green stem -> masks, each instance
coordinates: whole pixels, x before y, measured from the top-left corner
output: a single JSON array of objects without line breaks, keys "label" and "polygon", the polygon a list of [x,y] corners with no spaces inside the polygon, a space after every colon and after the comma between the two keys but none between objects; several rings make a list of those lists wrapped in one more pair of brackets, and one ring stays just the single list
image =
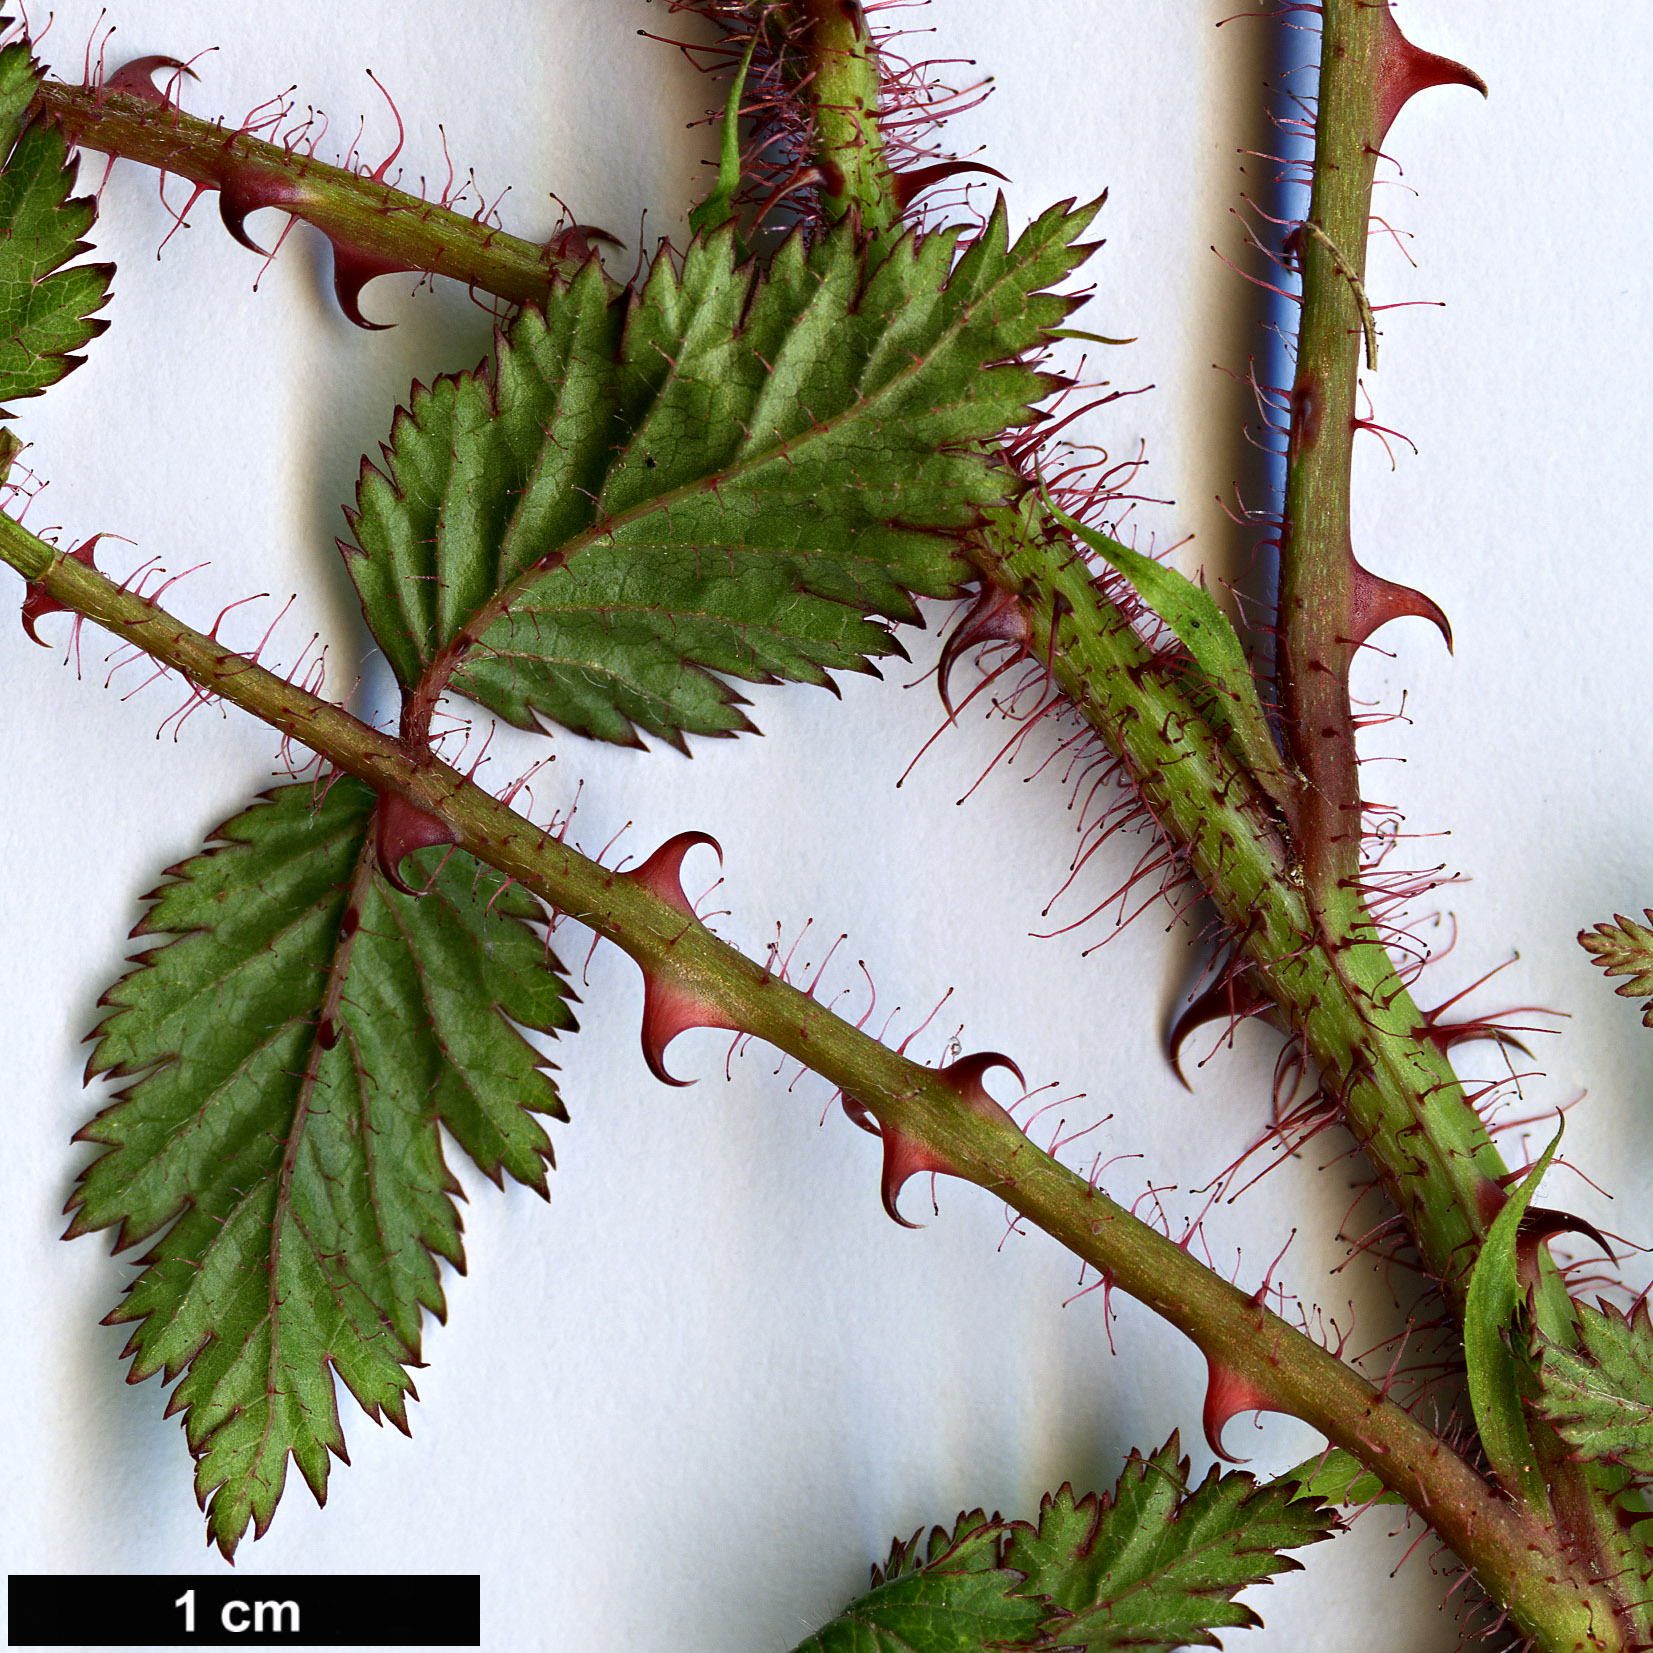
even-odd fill
[{"label": "green stem", "polygon": [[228,183],[241,202],[272,205],[316,227],[337,244],[394,267],[443,275],[516,305],[542,300],[555,276],[571,276],[581,261],[550,243],[538,244],[519,239],[481,221],[396,189],[378,179],[321,162],[297,149],[289,149],[129,93],[79,87],[45,81],[41,101],[76,145],[157,168],[207,190],[223,190]]},{"label": "green stem", "polygon": [[879,125],[880,75],[878,53],[861,6],[853,0],[795,0],[803,24],[807,79],[801,92],[813,111],[815,159],[825,175],[820,199],[826,216],[834,221],[854,211],[864,235],[875,245],[884,243],[900,232],[901,212]]},{"label": "green stem", "polygon": [[231,651],[0,516],[0,557],[53,599],[173,668],[201,689],[243,708],[378,790],[392,790],[450,825],[460,846],[623,948],[650,975],[664,976],[746,1032],[769,1042],[869,1106],[881,1122],[968,1180],[990,1190],[1187,1335],[1213,1361],[1266,1405],[1303,1418],[1365,1463],[1383,1483],[1420,1511],[1542,1647],[1559,1653],[1623,1647],[1609,1598],[1576,1572],[1553,1536],[1505,1501],[1441,1440],[1325,1349],[1213,1272],[1034,1145],[1014,1127],[965,1104],[950,1080],[886,1048],[718,938],[635,880],[590,861],[527,821],[439,760],[416,761],[397,741]]}]

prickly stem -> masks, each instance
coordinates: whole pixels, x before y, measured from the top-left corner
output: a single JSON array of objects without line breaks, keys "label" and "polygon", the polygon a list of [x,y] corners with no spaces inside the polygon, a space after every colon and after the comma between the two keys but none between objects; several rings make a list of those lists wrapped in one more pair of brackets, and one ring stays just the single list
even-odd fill
[{"label": "prickly stem", "polygon": [[1523,1518],[1438,1438],[1341,1361],[1040,1150],[995,1107],[972,1106],[956,1077],[924,1068],[841,1021],[813,998],[731,948],[645,881],[593,864],[437,759],[415,760],[399,742],[238,655],[0,516],[0,558],[67,607],[181,673],[201,689],[251,712],[335,765],[446,826],[458,845],[629,952],[642,969],[823,1075],[949,1172],[989,1189],[1186,1334],[1248,1393],[1310,1422],[1367,1464],[1385,1484],[1419,1509],[1545,1649],[1623,1648],[1609,1599],[1577,1569],[1555,1536]]},{"label": "prickly stem", "polygon": [[240,225],[249,211],[273,205],[321,229],[352,271],[418,270],[443,275],[516,305],[542,300],[554,276],[571,276],[589,250],[585,238],[537,244],[509,235],[488,223],[395,189],[381,180],[320,162],[297,148],[286,148],[187,114],[155,93],[147,96],[118,74],[96,89],[45,81],[41,101],[75,144],[174,174],[203,189],[222,191],[223,216],[233,235],[251,246]]}]

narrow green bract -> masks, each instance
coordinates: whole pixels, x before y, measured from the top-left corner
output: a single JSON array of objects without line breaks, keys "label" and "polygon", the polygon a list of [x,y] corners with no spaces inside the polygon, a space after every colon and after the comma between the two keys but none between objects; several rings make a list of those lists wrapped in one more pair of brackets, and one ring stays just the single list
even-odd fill
[{"label": "narrow green bract", "polygon": [[114,266],[106,264],[65,265],[89,249],[82,238],[95,220],[95,203],[89,198],[70,199],[77,172],[61,130],[43,116],[21,124],[41,81],[26,40],[0,50],[0,155],[7,156],[0,172],[0,400],[36,396],[80,364],[73,353],[106,329],[107,323],[94,315],[107,301]]},{"label": "narrow green bract", "polygon": [[1261,1486],[1248,1473],[1212,1471],[1197,1489],[1188,1488],[1188,1467],[1175,1436],[1148,1459],[1133,1451],[1112,1498],[1076,1497],[1069,1485],[1044,1499],[1037,1525],[976,1514],[961,1517],[951,1533],[934,1528],[928,1542],[897,1543],[885,1568],[874,1573],[874,1588],[795,1653],[948,1653],[991,1648],[1055,1650],[1169,1649],[1191,1645],[1219,1645],[1210,1631],[1258,1624],[1257,1615],[1232,1599],[1242,1589],[1300,1565],[1282,1552],[1327,1538],[1337,1522],[1331,1511],[1288,1476]]},{"label": "narrow green bract", "polygon": [[556,964],[533,927],[537,905],[464,855],[425,850],[405,864],[419,899],[394,890],[377,871],[370,842],[376,794],[351,778],[337,778],[320,799],[308,784],[279,788],[213,834],[217,846],[175,869],[135,934],[172,934],[108,992],[87,1074],[136,1079],[79,1135],[107,1149],[81,1176],[70,1234],[116,1226],[121,1247],[158,1236],[113,1323],[132,1323],[132,1379],[185,1372],[167,1409],[182,1412],[212,1539],[230,1556],[250,1521],[262,1534],[281,1494],[290,1454],[320,1501],[332,1452],[344,1456],[332,1374],[336,1371],[367,1412],[406,1427],[407,1365],[419,1364],[422,1310],[446,1313],[436,1259],[464,1266],[454,1179],[443,1158],[440,1125],[495,1182],[507,1174],[545,1194],[550,1144],[534,1113],[565,1117],[540,1055],[511,1023],[545,1033],[575,1026]]},{"label": "narrow green bract", "polygon": [[1084,257],[1072,244],[1096,210],[1052,208],[1010,246],[1002,202],[984,234],[957,259],[957,231],[902,241],[867,274],[865,252],[846,225],[811,246],[794,236],[762,275],[735,260],[729,227],[692,244],[680,270],[663,254],[640,290],[615,298],[594,263],[501,337],[493,366],[417,388],[395,425],[382,470],[364,464],[347,557],[368,622],[407,694],[426,707],[450,685],[521,728],[547,718],[586,735],[635,744],[640,730],[681,745],[687,734],[731,734],[751,727],[727,679],[829,683],[829,670],[867,670],[869,658],[899,651],[885,621],[915,621],[914,595],[951,596],[971,577],[952,539],[1017,486],[990,458],[986,443],[1022,422],[1055,381],[1017,359],[1040,345],[1076,302],[1045,292]]},{"label": "narrow green bract", "polygon": [[1464,1314],[1464,1340],[1468,1387],[1476,1424],[1488,1458],[1506,1491],[1520,1493],[1534,1510],[1547,1509],[1548,1497],[1522,1406],[1521,1386],[1525,1362],[1517,1360],[1518,1323],[1525,1295],[1518,1273],[1519,1226],[1561,1141],[1564,1121],[1551,1144],[1498,1214],[1487,1235],[1470,1280]]}]

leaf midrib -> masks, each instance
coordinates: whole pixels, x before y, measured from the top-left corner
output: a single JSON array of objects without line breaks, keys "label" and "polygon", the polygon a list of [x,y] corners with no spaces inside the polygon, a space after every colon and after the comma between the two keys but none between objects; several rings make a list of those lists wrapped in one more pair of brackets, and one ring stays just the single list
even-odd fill
[{"label": "leaf midrib", "polygon": [[[896,373],[869,397],[858,393],[857,400],[824,421],[816,420],[796,440],[783,439],[725,469],[680,486],[588,528],[526,568],[483,605],[433,657],[412,692],[417,699],[434,704],[466,654],[479,643],[492,623],[513,606],[519,593],[602,540],[613,540],[617,531],[695,497],[728,486],[779,457],[837,433],[849,421],[863,417],[932,366],[954,344],[988,298],[1014,284],[1028,260],[1012,261],[1010,248],[999,276],[955,312],[954,318],[923,358]],[[632,446],[629,440],[605,472],[605,481]],[[520,498],[505,532],[505,542],[523,506]],[[942,530],[914,530],[942,535]]]}]

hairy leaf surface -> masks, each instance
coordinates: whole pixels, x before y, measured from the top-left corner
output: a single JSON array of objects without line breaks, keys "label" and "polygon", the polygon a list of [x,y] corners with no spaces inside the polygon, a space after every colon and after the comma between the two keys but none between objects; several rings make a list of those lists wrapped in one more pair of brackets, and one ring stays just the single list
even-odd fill
[{"label": "hairy leaf surface", "polygon": [[345,1457],[333,1379],[336,1372],[367,1412],[406,1427],[407,1366],[420,1363],[422,1310],[446,1313],[436,1259],[464,1268],[456,1182],[443,1159],[440,1125],[495,1182],[507,1174],[545,1194],[550,1144],[534,1113],[565,1117],[540,1055],[511,1023],[544,1032],[574,1027],[567,990],[532,923],[539,908],[465,855],[426,850],[405,865],[419,899],[391,888],[373,861],[373,791],[341,776],[318,803],[310,785],[281,787],[217,830],[206,852],[175,868],[134,935],[171,934],[110,990],[87,1072],[134,1080],[79,1136],[107,1148],[81,1175],[70,1234],[115,1226],[119,1247],[156,1239],[113,1323],[132,1323],[130,1380],[184,1372],[167,1410],[182,1413],[211,1537],[230,1556],[250,1521],[261,1535],[283,1489],[289,1455],[321,1501],[331,1452]]},{"label": "hairy leaf surface", "polygon": [[1589,1459],[1610,1459],[1643,1476],[1653,1476],[1653,1321],[1644,1298],[1629,1317],[1604,1301],[1599,1310],[1577,1305],[1580,1350],[1572,1351],[1553,1344],[1544,1347],[1540,1372],[1543,1391],[1539,1410],[1554,1422],[1561,1436]]},{"label": "hairy leaf surface", "polygon": [[[1647,926],[1620,914],[1612,925],[1598,923],[1594,932],[1582,931],[1577,939],[1608,976],[1626,976],[1631,978],[1614,989],[1621,996],[1649,1000],[1642,1017],[1645,1025],[1653,1028],[1653,932]],[[1653,923],[1653,909],[1648,909],[1643,916]]]},{"label": "hairy leaf surface", "polygon": [[956,260],[957,231],[904,240],[871,271],[847,226],[810,247],[792,238],[763,274],[736,264],[729,227],[693,243],[680,271],[663,255],[640,290],[614,298],[594,263],[501,336],[492,365],[416,389],[397,419],[381,470],[364,463],[346,556],[369,624],[405,690],[423,710],[449,685],[521,728],[546,718],[604,740],[637,743],[640,729],[681,745],[686,734],[731,734],[751,726],[728,679],[829,683],[829,670],[867,670],[870,658],[899,650],[886,622],[915,620],[914,595],[952,596],[969,574],[950,537],[1015,488],[983,444],[1027,419],[1054,382],[1016,358],[1037,347],[1077,301],[1045,293],[1085,256],[1073,243],[1096,209],[1051,209],[1010,246],[1002,202],[985,233]]},{"label": "hairy leaf surface", "polygon": [[106,329],[107,323],[94,315],[107,302],[114,266],[109,264],[70,264],[89,248],[82,239],[97,215],[92,198],[70,198],[78,172],[61,129],[41,115],[24,127],[23,119],[41,80],[27,41],[17,41],[0,51],[0,155],[7,156],[0,172],[0,400],[36,396],[80,364],[73,353]]},{"label": "hairy leaf surface", "polygon": [[1212,1471],[1198,1489],[1189,1489],[1176,1435],[1149,1459],[1133,1452],[1112,1498],[1076,1497],[1069,1485],[1044,1499],[1036,1526],[975,1513],[961,1517],[951,1533],[939,1528],[894,1547],[886,1567],[874,1571],[873,1589],[795,1653],[962,1653],[966,1649],[1160,1649],[1216,1644],[1213,1629],[1256,1625],[1257,1615],[1232,1599],[1240,1590],[1300,1564],[1281,1552],[1329,1537],[1337,1518],[1289,1477],[1261,1486],[1248,1473]]},{"label": "hairy leaf surface", "polygon": [[1027,1575],[1026,1590],[1042,1593],[1069,1616],[1049,1628],[1047,1646],[1086,1649],[1167,1649],[1190,1645],[1217,1645],[1212,1629],[1257,1625],[1257,1614],[1233,1599],[1240,1589],[1301,1565],[1282,1551],[1328,1538],[1336,1517],[1289,1478],[1260,1486],[1249,1473],[1212,1470],[1197,1489],[1188,1489],[1188,1462],[1180,1459],[1176,1435],[1149,1459],[1132,1453],[1110,1502],[1091,1495],[1077,1500],[1069,1486],[1045,1499],[1036,1528],[1018,1527],[1005,1552],[1005,1563]]}]

